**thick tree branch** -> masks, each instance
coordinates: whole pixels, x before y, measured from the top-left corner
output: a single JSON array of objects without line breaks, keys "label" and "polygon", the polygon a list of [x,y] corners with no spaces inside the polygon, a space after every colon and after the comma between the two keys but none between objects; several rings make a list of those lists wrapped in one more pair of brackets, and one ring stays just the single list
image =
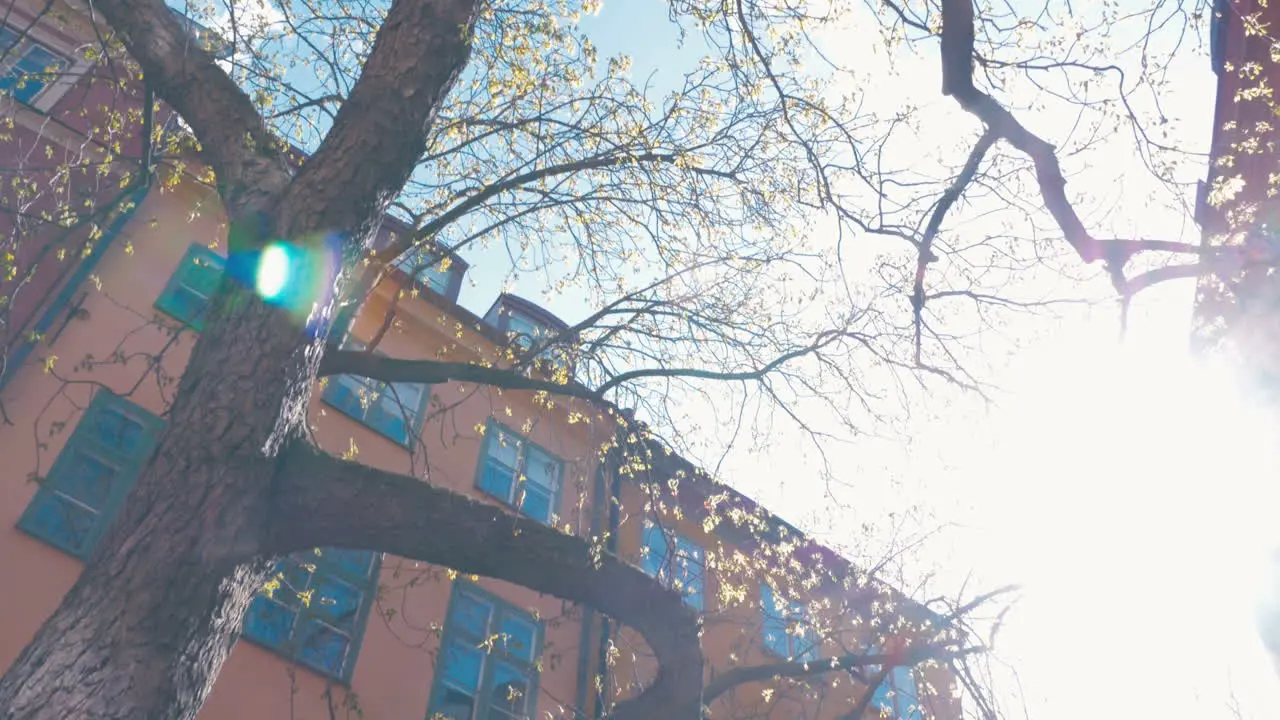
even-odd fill
[{"label": "thick tree branch", "polygon": [[265,550],[282,554],[326,546],[379,551],[514,583],[536,591],[595,608],[641,633],[661,664],[654,684],[635,698],[619,704],[611,716],[617,720],[696,720],[700,715],[703,659],[700,648],[698,619],[678,594],[665,588],[642,571],[580,538],[421,480],[334,458],[301,441],[285,453],[273,490],[272,522]]},{"label": "thick tree branch", "polygon": [[889,667],[916,664],[931,659],[940,660],[957,658],[981,652],[981,648],[956,649],[937,645],[921,645],[904,653],[850,654],[828,658],[821,658],[810,662],[800,661],[785,662],[732,668],[707,683],[704,692],[704,703],[708,704],[721,695],[739,685],[779,678],[794,678],[818,675],[831,672],[876,665]]},{"label": "thick tree branch", "polygon": [[339,110],[325,139],[299,171],[283,201],[277,229],[288,238],[319,230],[335,230],[363,240],[371,236],[392,198],[402,190],[420,157],[426,152],[427,134],[445,98],[467,62],[479,0],[395,0],[382,24],[360,77]]},{"label": "thick tree branch", "polygon": [[1053,217],[1067,240],[1086,263],[1105,259],[1122,269],[1129,256],[1110,257],[1104,252],[1107,248],[1090,235],[1065,193],[1066,181],[1060,166],[1054,146],[1028,130],[1005,108],[993,98],[976,87],[972,78],[975,34],[973,0],[942,0],[942,16],[941,53],[944,93],[955,98],[961,107],[981,120],[992,133],[1005,140],[1032,159],[1038,184],[1045,206]]},{"label": "thick tree branch", "polygon": [[202,155],[216,173],[223,198],[234,213],[243,208],[264,209],[289,183],[290,172],[276,143],[250,99],[216,63],[214,57],[201,46],[200,42],[186,31],[173,13],[161,0],[99,0],[90,6],[101,12],[113,29],[119,34],[131,56],[136,59],[158,96],[174,108],[192,128],[201,145]]}]

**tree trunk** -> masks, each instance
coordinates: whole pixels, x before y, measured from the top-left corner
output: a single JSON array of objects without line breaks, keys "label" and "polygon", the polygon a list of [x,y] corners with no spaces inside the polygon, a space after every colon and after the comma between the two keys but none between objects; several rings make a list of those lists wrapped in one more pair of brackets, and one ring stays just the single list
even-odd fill
[{"label": "tree trunk", "polygon": [[225,281],[184,375],[155,454],[144,468],[122,512],[89,561],[85,571],[0,682],[0,718],[7,720],[66,720],[70,718],[169,719],[195,718],[236,639],[248,604],[265,579],[270,565],[261,552],[278,448],[302,427],[307,399],[323,349],[323,338],[313,337],[285,312],[267,305],[231,281]]}]

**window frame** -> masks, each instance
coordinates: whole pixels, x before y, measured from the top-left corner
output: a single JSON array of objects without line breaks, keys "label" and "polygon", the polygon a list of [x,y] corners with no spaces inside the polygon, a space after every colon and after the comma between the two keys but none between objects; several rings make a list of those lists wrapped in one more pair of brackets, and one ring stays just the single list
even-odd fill
[{"label": "window frame", "polygon": [[[154,308],[169,317],[198,332],[202,331],[209,306],[206,302],[205,311],[193,318],[184,318],[174,303],[174,298],[182,286],[192,292],[193,287],[182,281],[191,270],[187,267],[201,260],[219,268],[220,278],[226,272],[227,258],[213,251],[206,245],[197,242],[190,245],[173,271],[161,292],[153,303]],[[207,300],[212,301],[212,295]]]},{"label": "window frame", "polygon": [[[673,529],[666,528],[650,520],[645,520],[641,533],[641,551],[640,566],[645,573],[656,579],[665,587],[681,592],[684,602],[698,612],[707,612],[707,584],[706,550],[699,544]],[[673,543],[677,554],[682,550],[681,544],[695,549],[698,568],[696,588],[690,592],[688,581],[681,579],[682,587],[678,589],[674,586],[676,579],[670,568],[671,563],[665,561],[671,556]],[[650,539],[654,534],[663,539],[665,551],[661,559],[653,561],[654,554]],[[663,577],[664,564],[667,568],[666,578]],[[686,549],[686,555],[693,555]],[[651,569],[650,564],[657,562]]]},{"label": "window frame", "polygon": [[[432,396],[432,383],[394,383],[400,385],[421,385],[422,389],[418,404],[405,424],[406,436],[399,438],[374,424],[369,423],[368,412],[385,397],[392,401],[395,411],[401,413],[401,419],[404,419],[401,405],[394,394],[386,391],[393,384],[356,375],[336,374],[327,377],[324,389],[321,394],[321,401],[344,416],[353,420],[383,437],[405,448],[412,449],[420,437]],[[368,391],[376,393],[378,397],[370,402],[359,416],[337,402],[335,395],[341,377],[349,377]],[[363,343],[349,337],[342,345],[343,349],[359,351],[366,347]],[[382,385],[382,390],[375,391],[370,388],[370,384]],[[385,357],[384,353],[374,350],[375,355]]]},{"label": "window frame", "polygon": [[[808,618],[808,614],[804,607],[798,602],[780,598],[767,582],[761,582],[762,644],[766,652],[783,659],[810,662],[817,661],[820,642]],[[770,625],[780,625],[782,634],[781,642],[771,644],[769,640]],[[793,624],[800,627],[800,634],[790,631]],[[787,606],[783,609],[778,608],[779,601]],[[809,639],[808,634],[814,634],[813,639]]]},{"label": "window frame", "polygon": [[[560,517],[565,482],[566,462],[563,458],[495,419],[491,417],[486,422],[484,435],[477,460],[473,487],[484,495],[498,500],[522,515],[539,521],[547,525],[552,525],[553,519]],[[516,506],[516,493],[522,484],[519,480],[520,475],[528,478],[525,460],[527,446],[532,446],[558,463],[559,471],[555,480],[555,487],[550,489],[550,517],[542,519],[524,512],[523,504]],[[513,468],[513,476],[511,497],[503,498],[482,487],[481,483],[483,479],[491,445],[503,433],[518,441],[517,454],[517,467]]]},{"label": "window frame", "polygon": [[[6,96],[13,102],[33,109],[43,114],[48,114],[62,97],[85,75],[93,63],[77,55],[76,48],[66,41],[61,41],[36,22],[14,17],[7,23],[0,23],[0,27],[13,31],[19,38],[17,47],[23,50],[23,56],[30,45],[36,45],[67,63],[66,68],[50,81],[26,103],[12,95]],[[0,73],[6,74],[18,60],[12,60],[7,55],[0,64]],[[25,29],[13,25],[14,21],[31,23]]]},{"label": "window frame", "polygon": [[[492,689],[493,674],[489,658],[524,666],[529,684],[525,720],[531,720],[537,716],[537,704],[540,682],[539,661],[545,646],[545,625],[538,617],[472,582],[455,580],[451,589],[435,665],[426,718],[430,720],[440,712],[437,707],[445,688],[444,674],[448,647],[460,634],[464,640],[469,636],[454,620],[453,612],[460,595],[468,595],[491,606],[489,625],[486,629],[491,639],[499,634],[493,631],[494,626],[501,627],[501,617],[511,615],[534,626],[534,641],[530,659],[526,661],[514,656],[496,641],[484,652],[471,717],[465,720],[504,720],[502,713],[491,718],[491,707],[481,701],[488,698]],[[489,638],[481,638],[482,644]]]},{"label": "window frame", "polygon": [[[546,342],[554,338],[561,338],[571,327],[541,306],[509,293],[502,293],[483,317],[483,321],[500,336],[499,342],[522,354],[540,342]],[[562,342],[543,348],[526,369],[528,373],[540,368],[543,372],[550,371],[553,375],[563,370],[567,379],[572,381],[577,366],[572,350],[578,346],[577,337],[563,337]],[[511,330],[511,319],[517,316],[545,334],[536,337]],[[525,346],[519,338],[528,338],[531,345]]]},{"label": "window frame", "polygon": [[[153,453],[165,421],[140,406],[101,387],[95,393],[43,480],[16,523],[16,527],[31,536],[79,559],[86,560],[114,521],[143,468]],[[36,522],[36,510],[40,502],[55,493],[93,511],[97,519],[85,537],[83,547],[75,547],[45,533]],[[71,481],[67,478],[73,458],[72,451],[82,452],[107,464],[114,464],[118,474],[100,508],[94,508],[67,492]],[[118,453],[96,444],[89,434],[93,428],[87,424],[103,411],[114,411],[137,422],[142,428],[140,451],[134,455]]]},{"label": "window frame", "polygon": [[[290,587],[282,581],[281,586],[273,591],[273,596],[283,593],[293,594],[297,606],[292,608],[274,597],[267,596],[264,589],[255,595],[246,611],[240,632],[241,638],[256,646],[285,659],[293,665],[349,685],[359,658],[369,619],[377,595],[383,556],[379,552],[347,550],[351,552],[370,552],[371,560],[367,576],[362,578],[325,558],[324,552],[342,548],[320,548],[320,554],[316,555],[314,550],[291,554],[279,561],[273,569],[271,579],[287,576],[290,569],[287,564],[313,564],[315,569],[309,573],[308,590],[315,586],[312,580],[318,572],[354,587],[362,593],[362,601],[352,624],[347,655],[340,672],[336,674],[304,660],[301,653],[302,649],[297,643],[299,623],[304,619],[313,620],[341,632],[325,619],[321,609],[323,597],[311,597],[305,606],[296,595],[299,589]],[[258,602],[274,603],[292,611],[294,615],[287,641],[277,644],[249,632],[249,620]]]},{"label": "window frame", "polygon": [[[456,303],[459,297],[463,280],[467,266],[456,257],[447,253],[430,266],[424,268],[416,273],[412,271],[416,264],[418,254],[429,252],[429,247],[407,250],[389,264],[401,272],[412,282],[452,302]],[[431,271],[435,264],[441,262],[446,259],[450,260],[450,268],[444,272],[448,274],[449,280],[444,292],[435,289],[430,282],[419,277],[420,273]],[[414,262],[408,261],[412,257]]]}]

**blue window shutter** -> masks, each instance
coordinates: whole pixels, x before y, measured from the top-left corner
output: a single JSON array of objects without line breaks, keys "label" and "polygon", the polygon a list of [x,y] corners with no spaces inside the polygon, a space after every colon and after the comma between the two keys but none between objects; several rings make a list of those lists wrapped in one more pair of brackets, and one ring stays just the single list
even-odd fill
[{"label": "blue window shutter", "polygon": [[[345,682],[350,678],[356,662],[376,590],[378,563],[374,552],[331,548],[299,553],[277,564],[274,576],[280,585],[268,595],[265,591],[254,599],[245,617],[243,628],[244,638],[275,651],[325,676]],[[301,596],[306,596],[310,602],[303,602]]]},{"label": "blue window shutter", "polygon": [[197,330],[201,329],[211,299],[218,289],[226,264],[226,260],[203,245],[197,243],[190,246],[155,303],[156,308]]},{"label": "blue window shutter", "polygon": [[82,559],[87,558],[114,519],[155,446],[163,421],[137,405],[99,389],[17,524],[20,529]]}]

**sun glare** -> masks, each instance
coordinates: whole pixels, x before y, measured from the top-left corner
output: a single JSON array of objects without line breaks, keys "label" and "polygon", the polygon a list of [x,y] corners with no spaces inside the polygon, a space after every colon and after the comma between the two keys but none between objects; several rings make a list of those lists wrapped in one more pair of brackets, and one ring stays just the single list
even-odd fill
[{"label": "sun glare", "polygon": [[[1279,612],[1266,590],[1269,553],[1280,544],[1275,514],[1280,505],[1274,447],[1277,425],[1269,411],[1252,405],[1226,367],[1178,351],[1071,338],[1038,348],[1027,372],[1015,381],[1016,395],[995,417],[989,458],[978,462],[980,495],[973,500],[985,535],[981,552],[1000,576],[1026,584],[1026,595],[1006,621],[998,651],[1018,669],[1031,717],[1053,719],[1086,713],[1112,717],[1224,718],[1230,696],[1255,710],[1244,717],[1280,717],[1280,685],[1259,637],[1259,616]],[[1168,661],[1178,657],[1179,682],[1170,683]]]},{"label": "sun glare", "polygon": [[273,243],[264,249],[260,257],[256,273],[255,282],[256,292],[266,300],[274,300],[281,296],[287,287],[290,277],[290,254],[287,248],[278,243]]}]

